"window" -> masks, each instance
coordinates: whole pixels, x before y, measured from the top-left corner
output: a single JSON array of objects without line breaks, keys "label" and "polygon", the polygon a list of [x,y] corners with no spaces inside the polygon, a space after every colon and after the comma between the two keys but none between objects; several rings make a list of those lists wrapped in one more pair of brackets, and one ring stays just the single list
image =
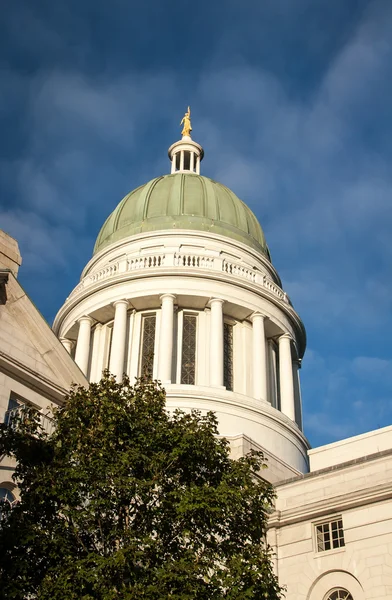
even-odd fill
[{"label": "window", "polygon": [[4,487],[0,487],[0,503],[5,502],[3,503],[7,503],[11,505],[15,502],[16,499],[14,495],[9,489]]},{"label": "window", "polygon": [[10,425],[12,420],[13,415],[15,415],[23,404],[22,401],[19,400],[12,396],[10,396],[8,403],[8,407],[6,412],[5,413],[4,422],[6,425]]},{"label": "window", "polygon": [[181,368],[181,384],[188,384],[195,385],[196,360],[196,334],[197,316],[184,314],[183,319],[182,357]]},{"label": "window", "polygon": [[[343,526],[342,519],[341,518],[328,522],[316,525],[316,531],[317,551],[320,552],[338,548],[345,547]],[[338,596],[337,598],[331,600],[341,600]]]},{"label": "window", "polygon": [[142,320],[142,337],[141,354],[140,375],[152,378],[153,374],[154,355],[155,345],[156,318],[155,314],[144,316]]},{"label": "window", "polygon": [[8,488],[4,487],[0,487],[0,521],[4,521],[10,508],[13,506],[16,501],[16,499],[14,495]]},{"label": "window", "polygon": [[326,595],[325,600],[353,600],[353,596],[346,590],[342,588],[337,588],[333,590],[332,590]]},{"label": "window", "polygon": [[233,389],[233,325],[228,323],[224,323],[224,385],[226,389],[232,391]]}]

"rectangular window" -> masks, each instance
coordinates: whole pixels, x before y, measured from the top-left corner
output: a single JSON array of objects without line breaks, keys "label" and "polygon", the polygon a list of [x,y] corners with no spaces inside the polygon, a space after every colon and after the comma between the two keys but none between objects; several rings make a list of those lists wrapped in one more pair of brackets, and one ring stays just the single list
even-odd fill
[{"label": "rectangular window", "polygon": [[228,323],[224,323],[224,385],[226,389],[232,391],[233,389],[233,325]]},{"label": "rectangular window", "polygon": [[4,422],[7,426],[11,424],[13,415],[16,415],[17,413],[24,404],[24,402],[12,396],[10,396],[8,403],[8,407],[6,412],[5,413]]},{"label": "rectangular window", "polygon": [[183,319],[182,357],[181,368],[181,383],[195,385],[196,361],[196,336],[197,316],[184,314]]},{"label": "rectangular window", "polygon": [[316,535],[317,551],[321,552],[346,546],[345,545],[342,519],[340,517],[339,519],[316,525]]},{"label": "rectangular window", "polygon": [[155,345],[156,317],[156,314],[144,316],[142,320],[142,339],[141,352],[140,375],[152,378],[153,374],[154,355]]}]

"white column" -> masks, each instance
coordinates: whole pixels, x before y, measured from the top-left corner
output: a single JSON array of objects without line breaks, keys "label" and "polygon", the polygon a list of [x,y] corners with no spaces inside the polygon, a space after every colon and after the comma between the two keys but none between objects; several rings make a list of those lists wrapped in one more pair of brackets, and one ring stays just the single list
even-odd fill
[{"label": "white column", "polygon": [[224,373],[223,369],[224,351],[223,317],[223,308],[224,300],[220,299],[212,299],[209,303],[211,308],[210,315],[210,386],[223,386],[223,377]]},{"label": "white column", "polygon": [[293,377],[293,366],[291,350],[291,337],[287,333],[279,337],[279,366],[280,388],[281,411],[292,420],[295,421],[295,409]]},{"label": "white column", "polygon": [[184,169],[184,150],[181,150],[180,155],[180,171],[183,171]]},{"label": "white column", "polygon": [[190,171],[193,172],[194,172],[194,159],[195,155],[194,152],[191,151],[190,154]]},{"label": "white column", "polygon": [[173,154],[171,166],[171,174],[175,173],[176,156],[176,154]]},{"label": "white column", "polygon": [[73,345],[73,341],[66,338],[60,338],[60,340],[62,344],[69,354],[71,354]]},{"label": "white column", "polygon": [[253,333],[252,337],[253,355],[253,398],[267,400],[267,372],[266,349],[265,331],[264,324],[265,316],[259,313],[252,314]]},{"label": "white column", "polygon": [[200,156],[197,156],[196,167],[196,173],[199,174],[200,174]]},{"label": "white column", "polygon": [[268,352],[269,374],[269,400],[271,404],[274,408],[277,408],[277,379],[278,375],[277,370],[277,362],[276,349],[271,340],[268,343]]},{"label": "white column", "polygon": [[122,380],[124,369],[124,361],[127,326],[127,317],[128,301],[123,299],[112,303],[115,308],[115,314],[113,328],[110,359],[109,366],[109,371],[115,376],[118,381]]},{"label": "white column", "polygon": [[85,316],[79,319],[79,329],[76,348],[75,357],[75,362],[86,376],[87,372],[89,359],[90,346],[91,332],[91,328],[93,321],[92,317]]},{"label": "white column", "polygon": [[160,297],[161,303],[161,314],[159,339],[158,362],[158,379],[163,383],[171,383],[172,373],[173,336],[174,316],[174,307],[175,295],[171,294],[164,294]]},{"label": "white column", "polygon": [[99,323],[95,326],[92,338],[91,360],[90,375],[90,382],[98,382],[102,375],[102,370],[98,369],[98,365],[101,355],[101,335],[103,324]]},{"label": "white column", "polygon": [[301,367],[301,363],[300,359],[298,359],[293,361],[293,376],[294,386],[295,408],[296,422],[301,431],[303,430],[302,413],[302,400],[301,396],[300,375],[299,370]]}]

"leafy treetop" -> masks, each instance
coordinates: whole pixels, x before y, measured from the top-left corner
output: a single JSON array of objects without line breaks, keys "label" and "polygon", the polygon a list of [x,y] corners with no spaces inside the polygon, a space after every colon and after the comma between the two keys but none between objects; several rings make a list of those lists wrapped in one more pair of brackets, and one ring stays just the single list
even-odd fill
[{"label": "leafy treetop", "polygon": [[271,565],[271,553],[265,542],[266,520],[274,495],[272,487],[257,475],[263,463],[262,454],[254,452],[238,461],[230,459],[228,442],[218,437],[217,420],[213,412],[203,416],[199,411],[168,413],[165,408],[165,393],[158,383],[147,378],[139,379],[133,387],[126,378],[119,384],[107,373],[99,383],[72,389],[64,406],[56,411],[54,433],[47,435],[41,428],[38,413],[28,408],[8,426],[0,424],[0,455],[12,456],[18,461],[14,476],[20,491],[20,500],[12,507],[3,506],[0,533],[0,586],[2,597],[9,599],[72,600],[201,600],[224,599],[231,600],[280,599],[281,591]]}]

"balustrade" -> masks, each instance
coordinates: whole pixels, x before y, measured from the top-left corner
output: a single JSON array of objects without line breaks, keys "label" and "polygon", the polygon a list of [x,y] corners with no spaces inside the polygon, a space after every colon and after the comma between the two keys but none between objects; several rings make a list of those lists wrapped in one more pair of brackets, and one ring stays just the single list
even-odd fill
[{"label": "balustrade", "polygon": [[135,271],[152,268],[173,267],[192,269],[204,269],[220,271],[229,275],[241,278],[260,285],[277,297],[288,304],[291,304],[287,295],[281,288],[265,275],[259,271],[243,263],[222,259],[216,260],[212,257],[204,254],[175,252],[174,254],[152,254],[144,256],[136,255],[127,257],[125,264],[118,262],[105,267],[87,277],[74,289],[70,296],[73,296],[85,288],[95,283],[115,276],[126,271]]},{"label": "balustrade", "polygon": [[132,257],[128,259],[127,264],[127,270],[135,270],[147,268],[154,268],[164,266],[165,262],[165,255],[151,255],[147,256],[142,256]]},{"label": "balustrade", "polygon": [[211,257],[207,257],[203,255],[189,254],[177,254],[177,252],[174,256],[174,266],[188,267],[205,268],[212,269],[214,266],[214,259]]},{"label": "balustrade", "polygon": [[227,273],[241,277],[243,277],[251,281],[256,281],[256,273],[252,270],[240,264],[232,263],[233,262],[228,262],[224,260],[222,266],[222,270]]}]

